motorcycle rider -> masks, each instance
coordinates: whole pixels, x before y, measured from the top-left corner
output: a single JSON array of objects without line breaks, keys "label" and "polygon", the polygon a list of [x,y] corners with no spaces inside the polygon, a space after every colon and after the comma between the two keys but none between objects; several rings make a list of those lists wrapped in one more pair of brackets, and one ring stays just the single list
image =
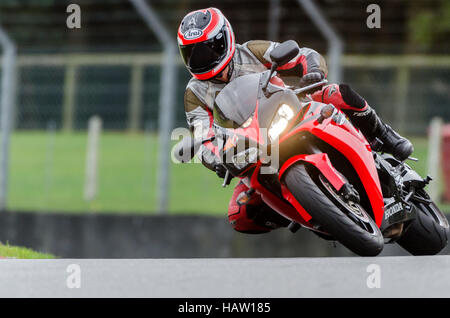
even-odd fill
[{"label": "motorcycle rider", "polygon": [[[229,22],[218,8],[207,8],[188,13],[183,19],[178,30],[178,44],[181,56],[188,70],[193,76],[187,85],[184,97],[185,112],[188,124],[196,138],[209,138],[214,135],[212,130],[213,120],[212,112],[215,98],[224,86],[238,76],[265,71],[271,67],[270,53],[279,43],[268,41],[252,40],[241,45],[236,43],[233,31]],[[382,151],[390,153],[400,160],[405,160],[413,151],[413,146],[408,140],[398,134],[380,120],[375,111],[366,101],[346,84],[330,84],[311,94],[313,100],[325,103],[330,103],[345,112],[354,125],[359,128],[368,140],[373,141],[376,137],[383,142]],[[246,233],[263,233],[279,227],[288,225],[289,221],[267,206],[258,195],[254,194],[249,202],[242,206],[237,205],[236,199],[241,192],[249,190],[241,181],[236,187],[230,201],[228,213],[229,220],[235,230]],[[286,64],[278,67],[277,72],[286,83],[302,87],[322,80],[327,77],[327,66],[322,56],[312,49],[302,47],[295,58]],[[226,172],[218,157],[218,150],[214,143],[210,141],[203,144],[200,150],[202,163],[223,178]]]}]

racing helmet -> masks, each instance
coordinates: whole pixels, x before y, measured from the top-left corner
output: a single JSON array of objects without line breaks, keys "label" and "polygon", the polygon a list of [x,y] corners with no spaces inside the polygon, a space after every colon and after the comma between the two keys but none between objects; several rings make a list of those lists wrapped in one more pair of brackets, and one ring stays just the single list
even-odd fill
[{"label": "racing helmet", "polygon": [[184,17],[178,29],[178,44],[181,56],[189,72],[196,78],[200,80],[210,80],[222,72],[231,60],[235,51],[235,37],[231,25],[219,9],[215,8],[208,8],[191,12]]}]

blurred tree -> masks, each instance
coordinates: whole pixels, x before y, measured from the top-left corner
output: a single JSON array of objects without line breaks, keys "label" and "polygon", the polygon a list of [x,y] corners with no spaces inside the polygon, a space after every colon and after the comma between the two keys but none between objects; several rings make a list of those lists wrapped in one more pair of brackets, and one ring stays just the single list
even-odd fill
[{"label": "blurred tree", "polygon": [[448,37],[450,33],[450,0],[442,0],[440,1],[421,2],[415,1],[410,1],[409,6],[409,21],[408,25],[409,31],[409,42],[407,46],[408,53],[427,52],[434,46],[439,46],[444,40],[448,41]]}]

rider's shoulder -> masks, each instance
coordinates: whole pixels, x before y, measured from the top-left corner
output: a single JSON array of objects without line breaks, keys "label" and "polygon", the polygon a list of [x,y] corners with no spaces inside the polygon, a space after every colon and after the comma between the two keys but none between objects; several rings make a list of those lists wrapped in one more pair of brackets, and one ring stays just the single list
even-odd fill
[{"label": "rider's shoulder", "polygon": [[271,50],[276,44],[276,43],[271,41],[265,40],[252,40],[244,43],[242,46],[243,49],[249,52],[255,57],[263,64],[267,62],[267,52]]},{"label": "rider's shoulder", "polygon": [[194,90],[194,91],[198,88],[207,88],[208,84],[206,81],[202,81],[194,77],[192,77],[189,81],[186,86],[186,90]]},{"label": "rider's shoulder", "polygon": [[252,51],[263,50],[267,50],[274,42],[267,40],[251,40],[242,44],[242,46],[247,48],[251,50]]},{"label": "rider's shoulder", "polygon": [[208,87],[208,83],[205,81],[201,81],[193,77],[189,80],[189,81],[186,87],[185,92],[185,96],[190,96],[194,97],[199,100],[203,103],[205,103],[205,96],[207,95]]}]

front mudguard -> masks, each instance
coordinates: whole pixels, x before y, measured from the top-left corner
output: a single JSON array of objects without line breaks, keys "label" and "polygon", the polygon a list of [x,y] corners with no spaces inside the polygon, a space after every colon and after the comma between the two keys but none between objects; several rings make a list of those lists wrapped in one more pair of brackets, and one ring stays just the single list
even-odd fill
[{"label": "front mudguard", "polygon": [[327,154],[325,153],[321,153],[317,154],[313,154],[309,155],[304,154],[295,156],[287,160],[282,166],[279,173],[279,180],[281,181],[283,176],[287,169],[296,163],[300,161],[306,162],[312,165],[317,168],[337,191],[341,190],[342,186],[346,183],[345,179],[341,176],[333,166]]},{"label": "front mudguard", "polygon": [[[287,160],[282,166],[279,172],[279,178],[280,183],[284,174],[288,169],[300,161],[302,161],[310,164],[317,168],[337,191],[341,190],[341,189],[346,182],[345,180],[337,171],[333,166],[327,154],[325,153],[319,153],[308,155],[304,154],[295,156]],[[311,221],[311,216],[307,212],[299,203],[292,194],[287,187],[282,184],[282,193],[283,197],[295,207],[305,221]]]}]

